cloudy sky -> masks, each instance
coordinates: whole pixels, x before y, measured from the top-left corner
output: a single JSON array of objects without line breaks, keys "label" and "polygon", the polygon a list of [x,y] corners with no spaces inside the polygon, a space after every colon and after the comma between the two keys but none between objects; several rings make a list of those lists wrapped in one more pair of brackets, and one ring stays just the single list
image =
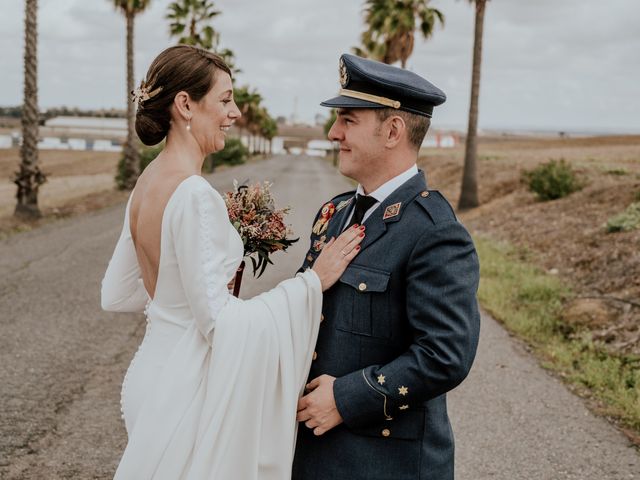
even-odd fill
[{"label": "cloudy sky", "polygon": [[[486,11],[484,53],[481,89],[480,125],[485,128],[640,132],[640,0],[491,0]],[[220,32],[222,46],[235,50],[238,66],[244,71],[237,80],[259,88],[272,115],[290,116],[295,112],[300,120],[311,122],[317,113],[326,113],[317,103],[335,94],[338,88],[337,64],[339,55],[357,44],[363,27],[362,0],[215,0],[216,5],[223,13],[214,20],[214,27]],[[40,104],[42,108],[65,105],[86,108],[123,107],[125,95],[125,21],[113,8],[111,0],[40,0],[39,27]],[[444,128],[465,127],[469,98],[474,11],[466,0],[431,0],[446,16],[446,28],[438,28],[432,39],[418,41],[407,67],[427,78],[446,92],[449,100],[435,111],[434,126]],[[3,0],[0,27],[0,105],[18,105],[22,100],[23,0]],[[136,20],[136,78],[139,82],[155,55],[173,43],[168,36],[168,23],[164,18],[170,0],[153,0],[151,8]]]}]

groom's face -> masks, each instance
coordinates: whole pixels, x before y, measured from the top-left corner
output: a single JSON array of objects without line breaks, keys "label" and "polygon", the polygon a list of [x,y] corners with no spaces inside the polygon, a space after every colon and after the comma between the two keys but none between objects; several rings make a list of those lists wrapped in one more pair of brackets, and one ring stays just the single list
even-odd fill
[{"label": "groom's face", "polygon": [[337,110],[337,118],[328,133],[328,138],[333,141],[338,142],[340,146],[339,157],[339,169],[342,174],[361,183],[373,171],[378,169],[384,150],[379,129],[380,123],[373,109],[342,109]]}]

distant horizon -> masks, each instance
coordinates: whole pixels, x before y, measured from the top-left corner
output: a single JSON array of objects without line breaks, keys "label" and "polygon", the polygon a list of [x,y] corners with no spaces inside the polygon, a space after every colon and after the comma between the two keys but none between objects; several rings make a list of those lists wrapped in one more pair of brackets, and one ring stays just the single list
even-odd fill
[{"label": "distant horizon", "polygon": [[[592,136],[603,135],[640,135],[640,128],[601,126],[561,126],[555,125],[551,126],[519,125],[512,125],[508,126],[496,124],[483,124],[480,118],[479,125],[479,134],[494,133],[509,133],[526,135],[529,134],[558,134],[562,132],[575,135],[588,135]],[[49,110],[62,109],[72,110],[76,109],[82,112],[97,111],[121,111],[126,114],[125,109],[116,107],[103,107],[87,108],[76,106],[59,105],[57,106],[41,107],[39,112],[44,113]],[[432,130],[450,131],[465,134],[467,130],[467,125],[443,123],[438,123],[437,118],[432,119]],[[299,119],[295,124],[312,126],[319,125],[318,123],[306,121]],[[21,107],[21,105],[0,105],[0,109],[11,109]],[[292,118],[280,115],[277,117],[284,117],[288,123]],[[316,115],[324,113],[319,111]],[[16,117],[3,117],[6,118],[18,118]]]}]

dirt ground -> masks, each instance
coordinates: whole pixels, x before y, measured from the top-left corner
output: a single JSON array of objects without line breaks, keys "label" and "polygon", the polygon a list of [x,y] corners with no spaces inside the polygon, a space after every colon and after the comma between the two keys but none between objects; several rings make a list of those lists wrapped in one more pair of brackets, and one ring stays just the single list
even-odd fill
[{"label": "dirt ground", "polygon": [[[565,305],[563,317],[570,326],[585,327],[591,331],[592,337],[618,353],[640,354],[640,230],[608,234],[604,227],[609,218],[621,212],[635,200],[640,191],[640,136],[620,136],[616,137],[548,139],[514,138],[482,138],[479,147],[479,179],[480,207],[460,215],[462,220],[473,233],[505,240],[523,249],[527,257],[552,274],[566,278],[576,298]],[[562,199],[545,202],[539,202],[521,181],[522,172],[549,160],[562,158],[569,162],[586,182],[585,188]],[[426,170],[429,187],[441,190],[455,205],[459,195],[464,146],[449,150],[428,150],[419,163]]]}]

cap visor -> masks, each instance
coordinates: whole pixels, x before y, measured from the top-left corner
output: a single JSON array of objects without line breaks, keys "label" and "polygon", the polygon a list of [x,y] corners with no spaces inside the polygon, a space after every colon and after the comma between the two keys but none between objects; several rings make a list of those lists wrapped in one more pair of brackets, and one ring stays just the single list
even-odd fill
[{"label": "cap visor", "polygon": [[333,98],[326,100],[320,103],[321,106],[335,108],[385,108],[385,106],[380,104],[344,96],[338,96]]}]

